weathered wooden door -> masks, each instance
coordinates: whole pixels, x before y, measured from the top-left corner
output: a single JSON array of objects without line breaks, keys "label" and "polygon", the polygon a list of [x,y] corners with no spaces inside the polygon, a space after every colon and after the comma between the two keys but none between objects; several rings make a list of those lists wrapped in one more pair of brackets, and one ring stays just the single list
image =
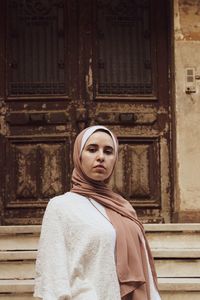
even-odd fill
[{"label": "weathered wooden door", "polygon": [[113,188],[129,199],[142,219],[149,222],[162,222],[170,220],[170,169],[169,160],[170,138],[170,114],[168,75],[167,28],[167,1],[133,0],[31,1],[1,1],[0,14],[1,42],[0,46],[1,56],[0,64],[1,138],[1,224],[28,224],[40,222],[48,199],[69,189],[72,166],[72,147],[75,136],[84,127],[95,124],[103,124],[114,130],[119,139],[120,144],[119,161],[112,182]]}]

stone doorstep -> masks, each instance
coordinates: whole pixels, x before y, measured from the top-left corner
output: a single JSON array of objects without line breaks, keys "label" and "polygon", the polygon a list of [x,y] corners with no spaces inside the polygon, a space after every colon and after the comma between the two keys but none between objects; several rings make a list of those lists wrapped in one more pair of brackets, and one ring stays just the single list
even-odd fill
[{"label": "stone doorstep", "polygon": [[[170,291],[168,292],[177,291],[184,292],[190,291],[199,292],[199,296],[200,294],[200,278],[158,278],[159,288],[160,292],[164,292]],[[29,293],[33,293],[34,285],[34,280],[0,280],[0,293]]]}]

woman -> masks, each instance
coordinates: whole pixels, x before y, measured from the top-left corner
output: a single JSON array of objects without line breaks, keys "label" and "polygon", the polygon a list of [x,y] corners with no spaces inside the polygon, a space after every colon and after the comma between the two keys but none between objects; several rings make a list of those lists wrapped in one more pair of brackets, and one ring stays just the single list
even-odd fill
[{"label": "woman", "polygon": [[50,200],[44,215],[38,252],[36,267],[35,291],[34,296],[47,300],[153,300],[160,300],[157,288],[156,275],[150,250],[147,242],[142,224],[138,220],[136,214],[129,202],[109,188],[108,184],[111,177],[117,160],[118,142],[112,132],[103,126],[92,126],[81,132],[76,138],[73,157],[74,163],[74,168],[72,176],[72,188],[70,192]]}]

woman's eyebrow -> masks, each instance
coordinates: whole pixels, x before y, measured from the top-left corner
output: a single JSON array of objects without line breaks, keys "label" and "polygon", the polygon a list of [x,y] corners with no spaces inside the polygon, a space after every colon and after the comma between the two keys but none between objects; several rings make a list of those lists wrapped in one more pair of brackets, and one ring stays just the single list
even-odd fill
[{"label": "woman's eyebrow", "polygon": [[[95,143],[90,143],[92,144],[89,144],[85,147],[98,147],[99,145]],[[104,147],[108,149],[108,148],[114,150],[114,148],[113,147],[109,145],[105,145]]]},{"label": "woman's eyebrow", "polygon": [[94,147],[98,147],[98,144],[94,143],[90,143],[92,144],[88,144],[87,147],[91,147],[90,146]]},{"label": "woman's eyebrow", "polygon": [[105,145],[105,148],[108,148],[114,150],[114,148],[113,147],[109,145]]}]

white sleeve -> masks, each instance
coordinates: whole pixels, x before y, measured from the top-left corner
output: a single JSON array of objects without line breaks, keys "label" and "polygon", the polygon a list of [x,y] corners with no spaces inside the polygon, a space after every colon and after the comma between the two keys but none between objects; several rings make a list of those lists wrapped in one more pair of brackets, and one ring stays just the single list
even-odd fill
[{"label": "white sleeve", "polygon": [[69,281],[69,269],[68,264],[70,260],[69,256],[69,252],[67,248],[66,229],[62,221],[62,219],[59,213],[58,208],[59,203],[56,203],[56,197],[48,203],[43,219],[40,238],[36,263],[36,269],[35,284],[34,297],[38,297],[44,300],[72,300]]}]

